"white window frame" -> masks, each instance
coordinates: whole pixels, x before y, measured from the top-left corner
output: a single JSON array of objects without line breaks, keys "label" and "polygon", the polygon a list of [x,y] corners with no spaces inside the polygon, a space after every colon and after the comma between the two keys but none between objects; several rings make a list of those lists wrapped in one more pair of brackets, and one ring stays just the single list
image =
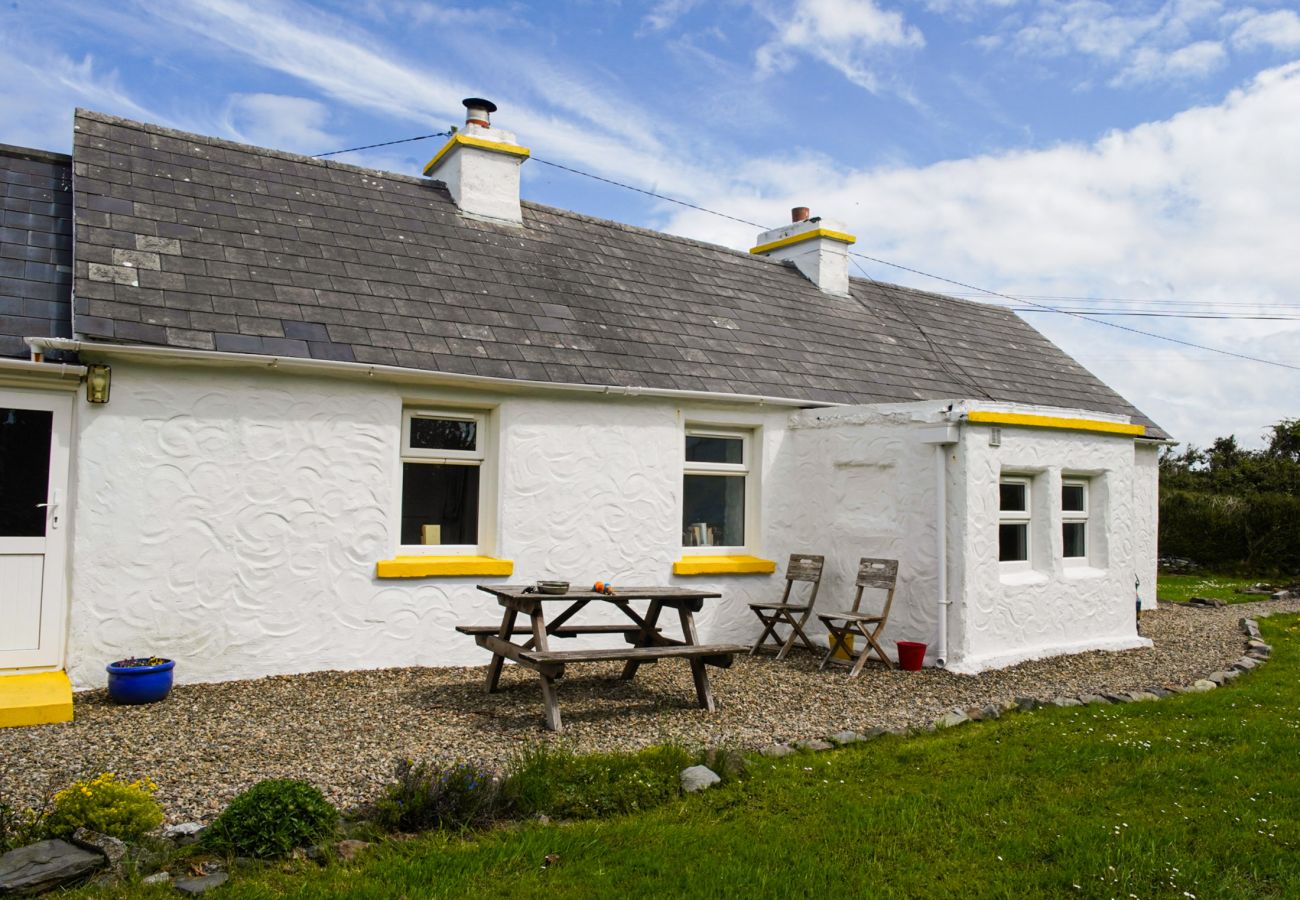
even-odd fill
[{"label": "white window frame", "polygon": [[[744,501],[745,505],[744,520],[745,544],[741,545],[686,546],[682,537],[681,551],[683,555],[723,556],[728,555],[749,555],[757,544],[758,514],[758,472],[752,455],[755,444],[755,428],[706,426],[688,424],[684,430],[681,443],[683,464],[682,481],[682,503],[677,512],[677,522],[681,524],[685,501],[685,475],[721,475],[745,478]],[[710,437],[742,440],[742,464],[693,462],[685,460],[685,447],[687,437]]]},{"label": "white window frame", "polygon": [[[477,409],[435,408],[418,405],[409,405],[403,408],[399,463],[397,469],[394,518],[398,556],[435,556],[490,555],[489,539],[494,527],[496,475],[491,454],[492,436],[490,429],[490,411]],[[401,544],[402,506],[405,467],[406,463],[476,466],[479,470],[478,523],[478,541],[472,544]],[[420,448],[411,447],[411,423],[416,417],[475,422],[476,448],[468,451]]]},{"label": "white window frame", "polygon": [[[1033,503],[1033,478],[1026,475],[1004,474],[999,478],[997,499],[999,532],[998,539],[998,550],[999,564],[1004,571],[1013,570],[1028,570],[1032,568],[1034,545],[1032,513]],[[1025,525],[1025,540],[1026,556],[1025,560],[1001,560],[1000,530],[1003,524]],[[1014,484],[1023,485],[1025,502],[1023,510],[1001,510],[1001,487],[1005,484]]]},{"label": "white window frame", "polygon": [[[1091,529],[1089,523],[1089,517],[1091,506],[1091,484],[1089,478],[1077,476],[1066,476],[1061,479],[1062,493],[1060,508],[1062,531],[1062,559],[1066,566],[1088,566],[1091,552]],[[1084,527],[1084,555],[1077,557],[1065,557],[1064,529],[1066,524],[1081,523]],[[1077,486],[1083,489],[1083,511],[1068,511],[1064,509],[1063,496],[1066,486]]]}]

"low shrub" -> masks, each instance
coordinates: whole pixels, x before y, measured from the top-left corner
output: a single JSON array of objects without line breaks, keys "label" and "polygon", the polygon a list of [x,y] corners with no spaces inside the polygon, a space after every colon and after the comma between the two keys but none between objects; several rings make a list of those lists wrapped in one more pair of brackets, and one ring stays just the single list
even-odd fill
[{"label": "low shrub", "polygon": [[539,745],[525,750],[511,765],[502,790],[506,801],[516,814],[526,816],[541,814],[562,818],[597,818],[652,808],[679,795],[681,770],[695,763],[696,759],[684,749],[671,746],[650,748],[636,753],[621,753],[576,755],[570,751]]},{"label": "low shrub", "polygon": [[158,786],[150,779],[144,778],[129,783],[118,779],[114,773],[107,772],[90,779],[80,780],[56,794],[47,825],[47,832],[56,837],[64,837],[82,827],[124,840],[136,840],[162,823],[164,816],[160,805],[151,796]]},{"label": "low shrub", "polygon": [[444,766],[432,763],[403,760],[397,766],[397,781],[386,788],[384,795],[372,805],[370,814],[376,823],[387,829],[411,832],[434,828],[461,829],[488,824],[496,815],[499,807],[499,781],[494,773],[466,763]]},{"label": "low shrub", "polygon": [[232,855],[263,859],[285,857],[295,848],[313,845],[331,834],[338,823],[338,812],[316,788],[302,781],[286,779],[271,779],[260,782],[238,795],[203,833],[203,844],[212,849]]},{"label": "low shrub", "polygon": [[28,845],[44,838],[47,833],[48,807],[37,809],[15,807],[0,801],[0,854],[12,849]]}]

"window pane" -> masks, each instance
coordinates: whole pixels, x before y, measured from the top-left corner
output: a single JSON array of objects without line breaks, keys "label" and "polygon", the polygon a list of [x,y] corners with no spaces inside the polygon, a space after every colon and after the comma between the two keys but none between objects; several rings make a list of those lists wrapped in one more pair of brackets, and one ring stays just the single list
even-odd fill
[{"label": "window pane", "polygon": [[1021,523],[1007,524],[999,524],[999,561],[1028,561],[1028,524]]},{"label": "window pane", "polygon": [[691,462],[743,464],[743,439],[739,438],[696,436],[698,435],[686,435],[686,461]]},{"label": "window pane", "polygon": [[744,526],[745,478],[740,476],[693,475],[684,475],[683,546],[744,546]]},{"label": "window pane", "polygon": [[1027,511],[1027,485],[1019,482],[1001,482],[1000,487],[1000,511]]},{"label": "window pane", "polygon": [[1068,558],[1081,558],[1086,557],[1086,523],[1080,522],[1068,522],[1063,524],[1063,557]]},{"label": "window pane", "polygon": [[38,505],[47,502],[52,424],[53,414],[49,411],[0,408],[0,536],[19,537],[43,537],[46,532],[47,509]]},{"label": "window pane", "polygon": [[476,450],[477,428],[477,421],[469,420],[426,418],[412,416],[410,424],[410,446],[414,449],[472,451]]},{"label": "window pane", "polygon": [[1085,512],[1086,490],[1083,484],[1062,484],[1062,510],[1069,512]]},{"label": "window pane", "polygon": [[404,463],[401,522],[401,543],[413,545],[428,544],[478,544],[479,466]]}]

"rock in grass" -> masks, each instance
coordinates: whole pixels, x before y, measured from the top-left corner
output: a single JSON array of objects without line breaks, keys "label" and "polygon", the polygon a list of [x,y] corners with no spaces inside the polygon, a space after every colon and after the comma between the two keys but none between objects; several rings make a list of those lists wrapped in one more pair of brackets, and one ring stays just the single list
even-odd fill
[{"label": "rock in grass", "polygon": [[172,878],[171,874],[166,871],[161,871],[142,878],[141,883],[147,885],[161,884],[170,882]]},{"label": "rock in grass", "polygon": [[999,706],[995,704],[988,704],[980,709],[980,718],[986,720],[997,719],[1002,715],[1003,709]]},{"label": "rock in grass", "polygon": [[859,742],[863,739],[861,735],[851,730],[845,730],[829,735],[827,739],[831,742],[837,745],[845,745]]},{"label": "rock in grass", "polygon": [[1041,702],[1036,698],[1032,697],[1017,697],[1015,701],[1016,708],[1023,712],[1031,711],[1041,706]]},{"label": "rock in grass", "polygon": [[833,745],[826,741],[817,739],[796,741],[793,745],[796,749],[808,751],[823,751],[832,749]]},{"label": "rock in grass", "polygon": [[1133,691],[1130,694],[1134,702],[1152,702],[1160,699],[1159,696],[1148,691]]},{"label": "rock in grass", "polygon": [[795,752],[794,748],[786,744],[780,743],[776,743],[761,750],[760,753],[765,756],[775,758],[783,757],[791,754]]},{"label": "rock in grass", "polygon": [[1074,697],[1063,696],[1056,698],[1052,701],[1053,705],[1060,707],[1077,707],[1083,705],[1082,701]]},{"label": "rock in grass", "polygon": [[721,779],[717,774],[707,767],[702,765],[696,765],[684,769],[680,774],[680,780],[683,791],[687,793],[692,793],[704,790],[716,784],[720,783]]},{"label": "rock in grass", "polygon": [[0,894],[34,894],[50,890],[63,884],[83,878],[104,864],[104,857],[99,853],[86,850],[64,841],[55,839],[43,841],[5,853],[0,859]]},{"label": "rock in grass", "polygon": [[334,851],[340,859],[346,862],[353,862],[359,853],[374,845],[370,842],[352,839],[346,839],[337,842],[334,846]]},{"label": "rock in grass", "polygon": [[1205,679],[1199,679],[1189,686],[1189,692],[1207,692],[1216,689],[1217,685],[1212,681]]},{"label": "rock in grass", "polygon": [[84,849],[100,853],[104,856],[113,872],[120,874],[121,864],[127,853],[127,847],[123,840],[82,827],[78,827],[71,836],[71,842]]},{"label": "rock in grass", "polygon": [[1132,698],[1129,694],[1121,692],[1116,693],[1106,693],[1102,695],[1104,698],[1113,703],[1128,703],[1132,702]]},{"label": "rock in grass", "polygon": [[959,711],[954,711],[948,713],[933,722],[936,728],[949,728],[964,724],[970,721],[969,717],[963,712]]},{"label": "rock in grass", "polygon": [[1249,657],[1244,656],[1234,663],[1234,668],[1243,671],[1249,671],[1259,667],[1259,662]]},{"label": "rock in grass", "polygon": [[188,846],[198,842],[204,827],[197,822],[186,822],[166,827],[162,834],[163,838],[172,841],[179,846]]},{"label": "rock in grass", "polygon": [[1216,671],[1205,677],[1212,682],[1219,686],[1223,685],[1227,680],[1225,671]]},{"label": "rock in grass", "polygon": [[861,735],[861,740],[866,741],[874,740],[889,732],[885,728],[877,726],[869,729]]},{"label": "rock in grass", "polygon": [[1085,694],[1080,696],[1080,701],[1086,705],[1097,705],[1108,704],[1111,702],[1105,697],[1098,694]]},{"label": "rock in grass", "polygon": [[201,877],[193,878],[179,879],[173,882],[174,887],[184,893],[192,895],[200,895],[225,883],[230,878],[226,872],[216,872]]}]

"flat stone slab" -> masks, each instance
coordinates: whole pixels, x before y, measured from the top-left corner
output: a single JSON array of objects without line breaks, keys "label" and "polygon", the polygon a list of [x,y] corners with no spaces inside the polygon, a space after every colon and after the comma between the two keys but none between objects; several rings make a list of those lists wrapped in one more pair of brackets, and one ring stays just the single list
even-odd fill
[{"label": "flat stone slab", "polygon": [[1189,686],[1188,692],[1207,692],[1216,689],[1217,685],[1212,681],[1205,679],[1199,679]]},{"label": "flat stone slab", "polygon": [[832,749],[833,745],[829,742],[817,739],[797,741],[792,745],[797,749],[811,751],[823,751]]},{"label": "flat stone slab", "polygon": [[13,850],[0,857],[0,894],[34,894],[43,892],[86,876],[106,863],[103,855],[83,849],[65,841],[56,839],[41,842]]},{"label": "flat stone slab", "polygon": [[764,756],[776,758],[787,756],[796,752],[794,748],[786,744],[778,743],[762,749],[760,752]]},{"label": "flat stone slab", "polygon": [[1259,666],[1259,662],[1257,660],[1244,656],[1234,663],[1234,667],[1243,671],[1253,670]]},{"label": "flat stone slab", "polygon": [[196,878],[177,879],[173,883],[174,887],[184,893],[192,895],[200,895],[227,882],[229,878],[228,872],[217,872]]},{"label": "flat stone slab", "polygon": [[952,711],[935,720],[934,725],[937,728],[949,728],[958,726],[966,723],[970,721],[969,717],[964,712]]},{"label": "flat stone slab", "polygon": [[1086,705],[1091,705],[1108,704],[1111,702],[1104,696],[1097,694],[1083,694],[1079,699]]},{"label": "flat stone slab", "polygon": [[1053,700],[1052,704],[1058,707],[1076,707],[1084,705],[1080,699],[1073,697],[1058,697]]},{"label": "flat stone slab", "polygon": [[827,739],[837,745],[845,745],[859,742],[863,740],[862,735],[850,730],[846,730],[829,735]]},{"label": "flat stone slab", "polygon": [[697,765],[682,770],[680,774],[680,780],[683,791],[692,793],[704,790],[716,784],[720,783],[721,779],[717,774],[707,767],[702,765]]}]

